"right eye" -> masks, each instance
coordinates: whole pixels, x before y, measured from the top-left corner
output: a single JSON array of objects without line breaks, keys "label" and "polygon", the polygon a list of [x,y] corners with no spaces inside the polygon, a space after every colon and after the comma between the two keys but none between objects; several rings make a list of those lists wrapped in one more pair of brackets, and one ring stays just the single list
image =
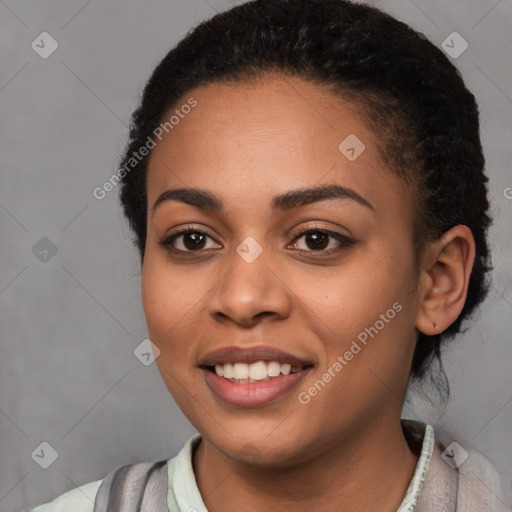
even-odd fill
[{"label": "right eye", "polygon": [[[188,225],[186,228],[166,236],[158,242],[161,246],[165,247],[173,253],[181,253],[200,252],[211,248],[205,247],[205,243],[208,238],[212,239],[206,232]],[[176,247],[176,245],[181,245],[182,248]]]}]

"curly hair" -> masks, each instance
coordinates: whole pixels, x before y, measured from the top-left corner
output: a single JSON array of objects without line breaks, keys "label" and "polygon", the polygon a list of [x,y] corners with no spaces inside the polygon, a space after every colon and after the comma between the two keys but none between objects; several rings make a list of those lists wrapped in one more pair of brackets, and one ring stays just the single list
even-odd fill
[{"label": "curly hair", "polygon": [[443,53],[422,34],[377,8],[344,0],[253,0],[216,15],[191,30],[160,62],[145,86],[140,105],[133,113],[128,142],[121,164],[123,170],[120,188],[120,200],[143,265],[146,239],[147,206],[146,175],[150,153],[134,162],[133,154],[146,143],[171,109],[194,88],[211,83],[251,81],[275,72],[299,77],[324,87],[359,106],[363,119],[378,137],[379,152],[390,169],[408,183],[416,202],[413,239],[417,265],[424,246],[454,226],[463,224],[471,229],[476,244],[476,254],[465,303],[460,315],[443,333],[430,336],[419,331],[410,374],[413,379],[422,380],[434,358],[441,364],[441,344],[461,331],[461,323],[484,299],[489,290],[488,273],[492,268],[486,237],[492,219],[488,216],[487,179],[484,173],[485,162],[479,134],[479,111],[474,95],[467,89],[458,70]]}]

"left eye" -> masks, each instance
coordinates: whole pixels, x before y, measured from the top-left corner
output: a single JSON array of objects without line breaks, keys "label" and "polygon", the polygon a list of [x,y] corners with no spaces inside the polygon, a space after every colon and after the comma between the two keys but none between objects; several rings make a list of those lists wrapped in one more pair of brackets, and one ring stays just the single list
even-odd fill
[{"label": "left eye", "polygon": [[[316,228],[302,230],[292,243],[292,247],[301,251],[314,252],[319,252],[325,254],[330,254],[352,245],[354,241],[342,234],[336,232]],[[170,235],[159,241],[159,245],[164,246],[174,253],[180,253],[201,252],[202,250],[211,249],[221,245],[215,242],[212,247],[206,247],[206,243],[207,239],[214,240],[206,232],[196,229],[188,228]],[[297,241],[304,238],[307,248],[299,248]],[[337,240],[337,246],[333,248],[329,248],[331,238]],[[176,244],[177,240],[181,243]],[[176,245],[182,245],[178,248]]]},{"label": "left eye", "polygon": [[[355,242],[347,237],[339,233],[327,230],[323,230],[316,228],[310,229],[303,230],[299,236],[294,239],[299,240],[303,238],[305,243],[308,247],[305,249],[297,248],[300,250],[304,250],[310,252],[321,252],[325,254],[330,254],[349,246]],[[337,242],[337,247],[326,249],[329,245],[329,239],[335,239]],[[295,247],[298,243],[294,243]]]}]

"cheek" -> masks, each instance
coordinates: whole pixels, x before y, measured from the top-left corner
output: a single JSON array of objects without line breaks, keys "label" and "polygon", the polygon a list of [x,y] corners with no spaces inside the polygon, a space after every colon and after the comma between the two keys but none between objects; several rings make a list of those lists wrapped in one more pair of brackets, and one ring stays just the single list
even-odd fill
[{"label": "cheek", "polygon": [[141,281],[141,298],[148,331],[150,338],[161,350],[161,356],[165,359],[172,354],[172,360],[181,359],[186,355],[186,333],[190,333],[190,324],[195,308],[200,306],[201,301],[208,289],[189,276],[182,270],[176,267],[171,270],[171,266],[149,254],[145,258]]},{"label": "cheek", "polygon": [[324,357],[320,359],[321,365],[327,369],[333,366],[339,356],[347,355],[342,374],[350,378],[344,385],[366,388],[370,368],[383,377],[406,368],[414,336],[414,306],[410,292],[413,275],[411,264],[407,254],[397,254],[382,245],[378,249],[367,247],[347,265],[327,269],[325,275],[316,275],[316,279],[304,279],[299,287],[301,300],[304,304],[312,328],[323,341]]},{"label": "cheek", "polygon": [[313,316],[318,326],[324,326],[326,334],[330,333],[334,334],[339,333],[353,334],[355,330],[364,328],[378,320],[380,314],[385,313],[399,297],[401,285],[395,274],[384,268],[382,253],[377,261],[369,255],[359,254],[349,263],[335,267],[326,268],[324,273],[319,273],[317,268],[309,277],[303,273],[297,273],[295,277],[296,283],[293,287],[294,291],[310,311],[314,312]]},{"label": "cheek", "polygon": [[161,352],[156,359],[157,367],[166,386],[176,402],[188,418],[194,411],[194,397],[199,382],[200,370],[191,373],[190,364],[194,357],[193,344],[188,342],[194,337],[194,325],[197,329],[197,319],[193,319],[196,306],[200,307],[201,301],[207,290],[201,288],[183,271],[175,267],[171,273],[169,265],[148,254],[144,264],[141,282],[141,296],[149,337]]}]

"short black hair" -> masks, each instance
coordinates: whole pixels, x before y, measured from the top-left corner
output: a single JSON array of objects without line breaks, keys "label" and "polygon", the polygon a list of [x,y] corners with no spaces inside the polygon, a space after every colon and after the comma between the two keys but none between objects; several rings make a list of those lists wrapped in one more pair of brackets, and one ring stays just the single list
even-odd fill
[{"label": "short black hair", "polygon": [[476,244],[476,255],[464,306],[458,318],[442,333],[431,336],[419,332],[411,369],[411,377],[421,380],[435,358],[441,363],[440,344],[461,331],[461,323],[484,299],[489,289],[488,272],[492,269],[486,236],[492,219],[488,216],[487,178],[484,172],[485,161],[479,135],[479,111],[474,95],[467,89],[459,72],[446,55],[422,34],[376,7],[344,0],[253,0],[224,11],[201,23],[187,34],[160,62],[145,86],[140,104],[133,114],[128,143],[121,164],[125,171],[121,180],[120,199],[124,213],[135,235],[134,241],[143,266],[146,238],[147,207],[146,180],[149,154],[134,163],[133,154],[146,144],[171,108],[195,87],[212,83],[251,81],[274,72],[292,75],[326,87],[359,106],[369,126],[378,137],[381,155],[391,170],[409,183],[417,205],[414,234],[414,245],[417,261],[425,245],[456,225],[463,224],[471,229]]}]

